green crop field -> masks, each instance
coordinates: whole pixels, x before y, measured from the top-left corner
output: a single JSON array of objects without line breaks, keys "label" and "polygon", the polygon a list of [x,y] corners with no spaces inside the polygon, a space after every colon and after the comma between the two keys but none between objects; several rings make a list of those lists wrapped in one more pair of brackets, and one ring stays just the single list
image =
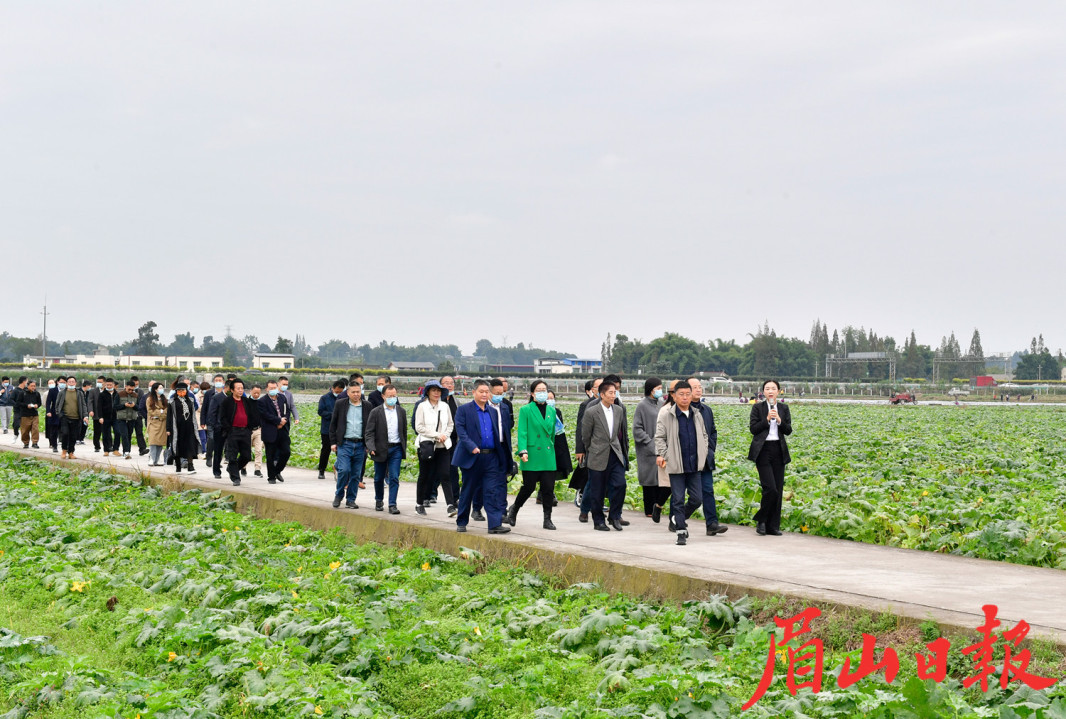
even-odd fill
[{"label": "green crop field", "polygon": [[[788,439],[793,461],[786,469],[783,530],[1040,566],[1066,568],[1066,411],[1048,407],[892,406],[886,405],[793,404],[794,434]],[[718,434],[716,490],[720,519],[731,523],[750,524],[758,505],[759,489],[754,465],[748,461],[748,405],[714,405]],[[296,427],[293,464],[316,468],[320,441],[314,406],[299,406],[306,420]],[[412,433],[401,479],[414,482],[418,474]],[[634,462],[629,474],[628,505],[637,509],[642,503]],[[577,406],[567,404],[563,409],[572,448]],[[559,485],[561,498],[573,494]]]},{"label": "green crop field", "polygon": [[[342,717],[731,717],[752,694],[767,661],[770,616],[790,608],[772,600],[731,602],[717,595],[679,605],[646,603],[632,597],[604,594],[594,585],[568,585],[521,568],[488,563],[474,550],[455,557],[427,550],[355,544],[337,532],[323,533],[237,515],[223,495],[193,490],[167,496],[112,474],[80,472],[3,453],[0,464],[0,717],[64,718]],[[949,677],[942,685],[917,679],[912,654],[939,635],[935,625],[903,626],[894,616],[857,613],[822,619],[818,631],[826,646],[824,691],[790,696],[784,686],[785,663],[778,661],[774,685],[746,716],[877,717],[1066,717],[1066,698],[1060,685],[1039,693],[1017,684],[983,694],[960,684],[973,665],[958,652],[950,656]],[[893,685],[874,675],[844,690],[836,687],[835,676],[845,656],[857,663],[859,631],[885,637],[900,652],[901,670]],[[1031,672],[1058,677],[1066,664],[1051,644],[1027,641],[1034,654]],[[955,648],[969,640],[952,638]]]}]

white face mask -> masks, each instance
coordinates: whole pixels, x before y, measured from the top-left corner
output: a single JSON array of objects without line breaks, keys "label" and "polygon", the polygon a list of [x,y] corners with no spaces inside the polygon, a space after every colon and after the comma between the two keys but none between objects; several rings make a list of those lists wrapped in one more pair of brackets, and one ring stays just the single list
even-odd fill
[{"label": "white face mask", "polygon": [[48,386],[49,389],[55,388],[55,384],[53,383],[49,383]]}]

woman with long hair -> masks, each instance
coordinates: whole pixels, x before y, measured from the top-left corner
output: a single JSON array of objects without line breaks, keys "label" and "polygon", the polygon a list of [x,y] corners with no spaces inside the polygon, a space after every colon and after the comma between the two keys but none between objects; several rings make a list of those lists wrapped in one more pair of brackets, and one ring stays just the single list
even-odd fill
[{"label": "woman with long hair", "polygon": [[167,442],[167,418],[169,402],[165,396],[165,389],[161,383],[153,382],[150,387],[149,395],[146,399],[147,423],[147,437],[149,448],[150,466],[162,466],[162,454]]},{"label": "woman with long hair", "polygon": [[761,535],[781,536],[780,526],[785,465],[791,461],[785,437],[792,432],[790,413],[788,406],[776,400],[781,388],[776,380],[766,380],[761,390],[766,399],[753,405],[750,413],[749,428],[753,437],[749,450],[748,460],[755,462],[762,490],[760,507],[754,518],[757,523],[756,532]]}]

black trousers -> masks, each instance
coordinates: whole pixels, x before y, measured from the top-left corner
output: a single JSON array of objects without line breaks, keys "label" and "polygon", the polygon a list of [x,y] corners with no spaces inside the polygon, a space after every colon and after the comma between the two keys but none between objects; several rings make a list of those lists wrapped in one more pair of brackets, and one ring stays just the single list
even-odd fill
[{"label": "black trousers", "polygon": [[516,513],[524,504],[532,494],[539,485],[539,497],[541,501],[544,517],[550,519],[555,498],[554,488],[558,475],[556,471],[522,471],[522,483],[512,507]]},{"label": "black trousers", "polygon": [[762,491],[759,511],[754,515],[754,520],[765,524],[767,531],[780,530],[780,526],[784,475],[784,463],[779,441],[766,441],[763,446],[756,460],[756,467],[758,471]]},{"label": "black trousers", "polygon": [[[219,426],[214,429],[214,454],[212,462],[212,466],[213,474],[217,475],[221,473],[221,465],[223,457],[226,452],[228,437],[226,431]],[[249,434],[249,445],[250,443],[250,432]]]},{"label": "black trousers", "polygon": [[105,452],[110,452],[118,449],[117,444],[117,437],[115,437],[115,420],[104,418],[101,424],[100,420],[97,420],[97,428],[101,431],[103,448]]},{"label": "black trousers", "polygon": [[625,467],[612,450],[609,454],[606,470],[589,470],[589,480],[584,492],[590,492],[592,514],[595,525],[601,525],[606,523],[603,511],[603,506],[605,495],[610,500],[609,512],[606,519],[612,521],[621,519],[622,509],[626,491]]},{"label": "black trousers", "polygon": [[147,452],[147,445],[144,438],[143,429],[144,419],[138,416],[137,420],[129,421],[128,423],[131,429],[131,436],[135,431],[139,453],[143,455]]},{"label": "black trousers", "polygon": [[59,422],[52,418],[46,417],[45,426],[45,434],[51,448],[57,448],[59,441],[59,431],[60,427]]},{"label": "black trousers", "polygon": [[252,459],[251,436],[251,430],[246,427],[235,427],[230,430],[226,440],[226,459],[228,463],[227,468],[229,476],[232,481],[240,481],[240,472]]},{"label": "black trousers", "polygon": [[438,485],[442,488],[447,505],[456,505],[456,500],[449,477],[450,459],[451,455],[449,451],[443,448],[438,448],[431,459],[427,460],[419,459],[419,471],[416,492],[416,502],[420,505],[424,505]]},{"label": "black trousers", "polygon": [[115,450],[119,450],[121,445],[121,451],[125,454],[129,454],[131,449],[130,431],[133,420],[122,420],[118,419],[114,421],[114,429],[115,435],[114,446]]},{"label": "black trousers", "polygon": [[87,434],[88,428],[88,423],[82,422],[81,425],[78,438],[78,441],[84,441]]},{"label": "black trousers", "polygon": [[264,442],[268,479],[275,478],[284,471],[291,456],[291,443],[287,424],[285,429],[278,431],[276,440],[272,442]]},{"label": "black trousers", "polygon": [[60,436],[63,452],[74,453],[76,443],[80,436],[84,425],[80,418],[72,419],[63,415],[60,419]]},{"label": "black trousers", "polygon": [[318,470],[320,473],[325,472],[328,464],[331,452],[331,442],[329,433],[320,433],[321,439],[321,446],[319,459]]},{"label": "black trousers", "polygon": [[645,515],[651,516],[653,506],[658,505],[661,507],[665,506],[665,502],[671,497],[672,492],[671,487],[649,486],[642,486],[643,494],[643,502]]}]

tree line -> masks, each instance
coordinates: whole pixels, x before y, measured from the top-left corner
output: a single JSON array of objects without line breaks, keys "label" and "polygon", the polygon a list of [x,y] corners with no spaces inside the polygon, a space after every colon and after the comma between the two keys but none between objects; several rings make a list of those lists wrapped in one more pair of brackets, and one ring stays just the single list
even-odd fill
[{"label": "tree line", "polygon": [[[900,345],[894,337],[850,325],[830,331],[825,322],[815,320],[807,339],[781,336],[765,322],[747,335],[745,343],[717,338],[701,342],[676,333],[667,333],[648,342],[622,334],[609,334],[601,345],[600,356],[607,370],[626,375],[651,374],[669,376],[718,371],[730,376],[817,378],[826,377],[826,355],[842,357],[864,352],[886,352],[896,356],[896,379],[933,379],[936,372],[942,380],[1004,371],[1003,366],[986,362],[980,332],[975,328],[965,349],[953,330],[936,345],[919,343],[913,330]],[[519,342],[513,346],[497,346],[485,338],[478,341],[467,356],[458,345],[423,344],[408,346],[382,340],[376,344],[351,342],[334,338],[312,347],[299,333],[291,339],[279,336],[270,344],[253,335],[197,338],[190,332],[177,333],[170,343],[161,343],[154,320],[141,324],[134,339],[105,347],[110,354],[222,356],[224,366],[249,366],[254,352],[294,353],[298,367],[354,366],[383,367],[392,362],[429,362],[449,372],[464,366],[463,358],[473,356],[478,364],[530,365],[540,357],[576,357],[573,353],[535,347]],[[1052,355],[1041,334],[1012,356],[1015,379],[1058,379],[1066,361],[1061,350]],[[6,332],[0,334],[0,362],[16,362],[41,352],[41,338],[15,337]],[[888,364],[874,361],[843,364],[832,369],[833,378],[872,381],[889,379]],[[87,340],[49,341],[49,354],[91,354],[101,344]]]}]

